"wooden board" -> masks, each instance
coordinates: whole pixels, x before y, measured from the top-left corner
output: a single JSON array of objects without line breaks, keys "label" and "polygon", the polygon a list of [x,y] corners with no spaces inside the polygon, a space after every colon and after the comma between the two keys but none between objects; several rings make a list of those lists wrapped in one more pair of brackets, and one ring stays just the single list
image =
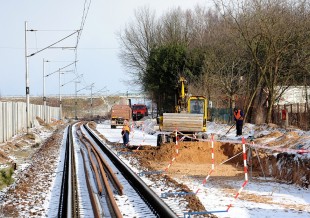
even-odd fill
[{"label": "wooden board", "polygon": [[181,113],[164,113],[163,116],[163,124],[162,131],[174,131],[176,130],[182,132],[198,132],[203,131],[203,114],[199,114]]}]

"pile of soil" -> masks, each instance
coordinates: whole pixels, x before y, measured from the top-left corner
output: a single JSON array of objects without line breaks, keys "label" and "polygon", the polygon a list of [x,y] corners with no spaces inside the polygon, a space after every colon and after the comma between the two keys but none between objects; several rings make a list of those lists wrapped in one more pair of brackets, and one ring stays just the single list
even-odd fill
[{"label": "pile of soil", "polygon": [[[310,160],[306,154],[292,153],[286,152],[285,148],[292,149],[299,149],[301,139],[306,140],[308,136],[301,136],[295,131],[290,131],[283,133],[278,131],[274,131],[267,135],[261,137],[255,140],[255,144],[262,144],[271,148],[272,149],[268,150],[257,149],[258,155],[254,151],[250,154],[252,155],[250,166],[257,171],[258,171],[260,176],[267,176],[272,177],[281,182],[284,182],[290,184],[295,184],[302,187],[306,188],[310,188]],[[272,148],[277,148],[273,150]],[[261,161],[261,164],[258,162]]]},{"label": "pile of soil", "polygon": [[[189,176],[202,177],[207,176],[212,166],[212,157],[211,142],[179,142],[177,147],[174,143],[168,143],[156,148],[149,146],[145,146],[136,151],[137,155],[139,158],[141,165],[156,170],[167,170],[167,174],[176,177],[185,175]],[[243,169],[242,145],[238,144],[222,144],[218,142],[214,142],[214,164],[216,165],[216,169],[212,175],[219,176],[225,176],[234,177],[240,180],[239,176],[244,176]],[[240,154],[228,161],[228,159],[236,155],[236,154]],[[222,163],[226,161],[228,163]]]},{"label": "pile of soil", "polygon": [[0,150],[0,164],[4,164],[8,162],[10,160],[7,156],[7,154]]},{"label": "pile of soil", "polygon": [[300,139],[300,137],[297,132],[292,132],[282,133],[278,131],[276,131],[261,137],[255,140],[255,143],[260,144],[266,144],[267,146],[274,147],[288,148],[292,148],[294,146],[291,146],[297,144]]},{"label": "pile of soil", "polygon": [[[177,147],[175,143],[164,144],[159,147],[144,146],[135,151],[139,160],[141,165],[150,169],[157,170],[166,170],[167,174],[175,178],[186,176],[193,177],[203,180],[208,174],[212,168],[212,151],[210,142],[179,142]],[[310,160],[299,154],[275,153],[260,149],[255,150],[251,150],[251,154],[247,149],[247,168],[252,171],[252,176],[261,176],[272,177],[279,181],[291,184],[296,184],[302,187],[308,188],[310,183]],[[242,151],[242,144],[222,143],[214,142],[214,158],[215,170],[211,175],[220,178],[225,177],[231,179],[240,180],[244,175],[244,167]],[[296,133],[292,132],[285,135],[278,133],[273,133],[276,138],[269,146],[274,146],[283,145],[287,147],[289,143],[294,143],[299,137]],[[286,140],[288,144],[283,144]]]}]

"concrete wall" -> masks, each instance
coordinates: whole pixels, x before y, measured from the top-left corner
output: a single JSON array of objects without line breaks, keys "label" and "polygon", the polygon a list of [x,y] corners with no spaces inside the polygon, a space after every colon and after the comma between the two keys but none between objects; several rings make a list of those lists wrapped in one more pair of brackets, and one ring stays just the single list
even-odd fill
[{"label": "concrete wall", "polygon": [[[20,102],[0,102],[0,143],[5,142],[12,138],[15,135],[19,133],[27,130],[26,117],[26,103]],[[43,116],[44,110],[43,105],[37,105],[29,104],[29,117],[30,127],[33,127],[37,116],[43,119],[44,115]],[[46,106],[46,122],[51,123],[53,119],[59,120],[59,107],[52,107]]]}]

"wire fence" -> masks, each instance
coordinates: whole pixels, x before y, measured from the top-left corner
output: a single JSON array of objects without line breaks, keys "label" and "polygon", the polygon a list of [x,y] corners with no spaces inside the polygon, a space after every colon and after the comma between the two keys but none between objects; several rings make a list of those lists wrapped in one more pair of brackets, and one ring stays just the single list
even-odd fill
[{"label": "wire fence", "polygon": [[212,122],[222,123],[227,124],[231,124],[233,121],[233,113],[231,108],[209,108],[208,113],[208,120],[210,120]]},{"label": "wire fence", "polygon": [[[310,109],[310,104],[302,103],[296,103],[294,104],[277,105],[273,106],[272,123],[276,124],[280,126],[284,126],[286,121],[289,126],[295,126],[301,129],[306,131],[310,130],[310,114],[309,107]],[[227,124],[231,124],[234,122],[232,108],[209,108],[208,113],[208,120],[219,123]]]},{"label": "wire fence", "polygon": [[282,126],[284,125],[286,120],[288,120],[288,125],[293,126],[295,126],[301,129],[306,131],[310,130],[310,113],[309,108],[310,104],[302,103],[298,103],[294,104],[276,105],[273,107],[272,122],[278,125]]}]

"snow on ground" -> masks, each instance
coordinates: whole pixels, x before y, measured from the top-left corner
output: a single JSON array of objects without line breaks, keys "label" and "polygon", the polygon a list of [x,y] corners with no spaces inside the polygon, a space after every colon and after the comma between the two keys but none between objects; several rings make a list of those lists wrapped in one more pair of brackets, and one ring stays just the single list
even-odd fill
[{"label": "snow on ground", "polygon": [[[234,205],[228,212],[214,213],[219,217],[243,217],[282,217],[280,218],[297,217],[301,218],[310,217],[310,191],[293,185],[282,184],[274,182],[271,178],[266,179],[262,178],[250,178],[249,182],[241,193],[238,199],[234,202],[234,193],[227,194],[227,190],[222,187],[229,187],[238,191],[244,181],[231,180],[227,179],[218,184],[218,181],[214,181],[212,175],[204,187],[202,181],[184,176],[175,180],[186,185],[192,190],[200,189],[197,196],[208,211],[222,211],[226,209],[228,204],[232,203]],[[33,208],[31,209],[24,209],[24,212],[20,211],[20,216],[25,217],[30,214],[34,217],[39,217],[44,214],[49,217],[52,216],[56,201],[51,201],[54,195],[59,193],[59,180],[56,175],[60,175],[60,171],[61,165],[55,157],[48,157],[53,158],[56,166],[49,166],[49,180],[53,184],[41,184],[39,180],[35,182],[38,190],[29,195],[24,201],[24,208]],[[130,145],[149,145],[156,146],[157,142],[157,135],[154,131],[154,126],[156,122],[151,120],[147,120],[142,123],[135,125],[130,135]],[[251,124],[245,124],[243,131],[245,139],[252,135],[262,138],[261,143],[264,144],[273,143],[276,138],[273,133],[277,132],[283,133],[288,132],[284,129],[268,125],[255,126]],[[208,123],[208,134],[215,134],[219,139],[232,140],[241,140],[235,136],[235,127],[228,131],[231,126],[214,123]],[[121,129],[111,129],[109,123],[98,124],[97,129],[100,132],[111,142],[121,142]],[[307,132],[296,129],[290,129],[289,133],[296,133],[300,138],[291,145],[292,148],[310,149],[310,131]],[[50,136],[51,133],[38,130],[37,135],[44,139]],[[18,171],[22,171],[30,165],[30,162],[24,162],[18,165]],[[63,156],[63,145],[61,145],[59,155]],[[34,200],[41,196],[44,200],[38,202]],[[13,205],[21,205],[12,199]],[[309,159],[309,153],[302,156]],[[0,207],[0,217],[2,217],[3,212]],[[0,196],[5,193],[5,189]],[[42,211],[38,214],[36,211]],[[287,139],[291,138],[290,134]],[[45,192],[41,191],[45,188]],[[41,177],[38,178],[43,181]]]},{"label": "snow on ground", "polygon": [[[235,193],[230,193],[228,196],[223,187],[231,187],[238,191],[241,187],[243,181],[229,180],[222,181],[222,184],[212,181],[212,174],[207,183],[203,187],[202,182],[185,176],[176,180],[186,185],[192,190],[201,189],[197,195],[207,211],[216,211],[215,216],[222,217],[238,218],[257,217],[279,217],[283,218],[294,217],[310,217],[310,191],[296,186],[278,183],[273,181],[272,178],[250,178],[248,183],[235,201]],[[275,140],[275,137],[272,137],[272,133],[276,131],[284,133],[286,130],[267,125],[256,126],[252,124],[245,124],[243,130],[243,135],[246,139],[251,136],[258,137],[267,137],[260,142],[267,144]],[[156,146],[156,141],[157,135],[152,130],[150,135],[146,129],[152,129],[152,124],[155,125],[155,122],[145,121],[148,127],[144,129],[143,125],[136,129],[132,129],[130,136],[130,145],[139,145],[145,144]],[[229,132],[230,126],[227,125],[212,123],[208,123],[208,134],[215,134],[217,139],[234,140],[239,141],[241,137],[235,137],[235,130],[234,126]],[[121,135],[121,129],[111,129],[109,123],[108,122],[97,125],[97,130],[107,138],[110,142],[122,142]],[[299,145],[299,148],[310,149],[310,139],[309,141],[310,132],[305,132],[297,129],[289,131],[296,132],[301,138],[293,146]],[[233,204],[233,206],[228,212],[224,212],[229,204]],[[309,158],[309,153],[303,155]]]},{"label": "snow on ground", "polygon": [[[262,178],[250,180],[246,187],[241,193],[238,199],[234,200],[233,195],[229,195],[225,194],[222,185],[212,181],[212,175],[211,178],[203,188],[199,181],[184,179],[179,181],[187,185],[190,189],[195,190],[199,187],[203,190],[198,193],[198,197],[208,211],[225,211],[228,205],[232,203],[233,207],[227,212],[213,213],[219,217],[242,218],[251,217],[299,217],[310,217],[310,194],[309,190],[301,189],[293,185],[280,184],[269,180],[266,181]],[[225,180],[225,186],[229,187],[233,187],[237,190],[241,187],[242,181],[238,182],[234,180]]]},{"label": "snow on ground", "polygon": [[[149,145],[156,146],[157,144],[157,136],[156,134],[152,135],[148,134],[147,129],[143,127],[137,128],[132,125],[131,126],[130,141],[130,145],[137,145],[135,146],[144,145]],[[121,136],[122,127],[119,127],[115,129],[111,129],[109,121],[107,121],[103,124],[101,124],[97,125],[97,129],[100,133],[101,131],[105,137],[111,142],[115,142],[122,143],[122,134]],[[148,126],[148,131],[151,127]]]},{"label": "snow on ground", "polygon": [[[47,218],[48,217],[55,217],[58,215],[58,211],[60,195],[61,185],[62,187],[63,168],[64,162],[62,161],[65,157],[66,139],[67,138],[63,137],[61,142],[59,154],[59,158],[57,161],[57,167],[54,172],[53,177],[53,182],[51,186],[48,191],[48,197],[45,199],[43,207],[45,208]],[[67,134],[68,128],[66,128],[64,132],[64,136],[68,135]]]},{"label": "snow on ground", "polygon": [[[57,144],[58,140],[57,136],[52,138],[54,139],[45,141],[46,145],[40,148],[35,149],[31,149],[33,142],[29,142],[27,138],[18,135],[12,138],[12,144],[18,143],[22,140],[24,146],[22,151],[25,152],[24,155],[18,155],[18,159],[15,155],[10,155],[17,165],[17,169],[14,174],[15,182],[0,192],[0,217],[56,217],[58,211],[54,208],[58,208],[59,192],[60,183],[58,181],[62,174],[60,157],[63,157],[63,140],[60,145]],[[35,143],[39,140],[45,140],[52,135],[52,130],[47,131],[41,127],[35,127],[30,130],[36,137]],[[14,149],[9,149],[15,154],[19,154],[22,152],[14,152]],[[18,215],[14,211],[18,211]],[[59,149],[61,150],[59,154]],[[10,216],[6,215],[11,214]]]}]

